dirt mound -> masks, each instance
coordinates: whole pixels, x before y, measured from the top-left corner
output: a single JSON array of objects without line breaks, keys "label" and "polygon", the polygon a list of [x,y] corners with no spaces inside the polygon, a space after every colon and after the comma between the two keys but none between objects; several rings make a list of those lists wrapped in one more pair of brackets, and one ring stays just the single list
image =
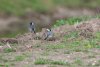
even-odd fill
[{"label": "dirt mound", "polygon": [[60,38],[64,36],[65,35],[67,35],[71,33],[72,32],[78,32],[78,35],[81,36],[86,37],[84,38],[89,38],[94,37],[95,33],[100,31],[100,19],[89,19],[91,20],[80,22],[79,24],[71,25],[67,25],[67,24],[53,29],[53,31],[55,35],[55,37]]},{"label": "dirt mound", "polygon": [[[93,36],[95,32],[96,32],[100,31],[100,19],[90,19],[92,20],[85,21],[78,24],[72,25],[63,25],[59,27],[55,28],[52,29],[54,33],[54,38],[55,36],[56,40],[62,39],[60,38],[67,34],[70,34],[71,32],[78,31],[79,35],[80,37],[80,35],[84,37],[89,38]],[[16,36],[16,38],[7,39],[9,38],[1,39],[0,38],[0,42],[7,43],[7,42],[12,43],[19,43],[20,41],[20,43],[24,42],[25,43],[31,40],[35,41],[36,40],[43,40],[43,33],[44,33],[46,29],[45,28],[40,32],[35,33],[37,34],[29,33],[25,33],[24,35],[20,35]]]},{"label": "dirt mound", "polygon": [[80,35],[86,37],[90,38],[91,37],[95,34],[93,33],[95,33],[100,31],[100,19],[91,19],[93,20],[89,20],[81,23],[77,25],[75,25],[76,30],[78,30]]},{"label": "dirt mound", "polygon": [[95,32],[100,31],[100,19],[91,19],[93,20],[89,20],[81,23],[77,25],[76,24],[76,28],[81,30],[84,29],[91,29],[92,32]]}]

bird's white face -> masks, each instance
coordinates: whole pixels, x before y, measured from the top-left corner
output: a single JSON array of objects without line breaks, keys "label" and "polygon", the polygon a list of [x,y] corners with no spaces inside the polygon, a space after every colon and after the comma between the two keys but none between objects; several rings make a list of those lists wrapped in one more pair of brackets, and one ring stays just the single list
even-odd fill
[{"label": "bird's white face", "polygon": [[50,29],[45,29],[48,31],[50,31]]},{"label": "bird's white face", "polygon": [[34,25],[33,21],[31,24]]}]

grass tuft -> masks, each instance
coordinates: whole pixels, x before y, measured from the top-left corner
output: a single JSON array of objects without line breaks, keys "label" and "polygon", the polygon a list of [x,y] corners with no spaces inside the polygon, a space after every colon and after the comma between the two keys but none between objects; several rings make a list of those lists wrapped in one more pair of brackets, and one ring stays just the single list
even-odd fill
[{"label": "grass tuft", "polygon": [[56,65],[68,65],[68,62],[63,61],[59,60],[61,61],[56,61],[48,59],[38,58],[40,59],[36,59],[36,62],[35,60],[34,64],[39,65],[49,64]]},{"label": "grass tuft", "polygon": [[82,65],[83,63],[81,59],[77,58],[74,62],[75,64]]},{"label": "grass tuft", "polygon": [[86,21],[93,18],[100,18],[100,15],[95,15],[97,16],[85,16],[77,17],[73,17],[66,19],[57,20],[55,24],[54,23],[53,27],[58,27],[62,25],[69,24],[67,25],[72,25],[77,24],[83,21]]},{"label": "grass tuft", "polygon": [[6,53],[15,52],[15,50],[11,48],[5,48],[4,51]]},{"label": "grass tuft", "polygon": [[36,59],[34,63],[34,64],[38,65],[42,65],[47,64],[51,61],[50,60],[41,58],[37,59]]},{"label": "grass tuft", "polygon": [[15,61],[22,61],[26,58],[25,57],[24,55],[19,55],[21,56],[16,56],[15,59]]}]

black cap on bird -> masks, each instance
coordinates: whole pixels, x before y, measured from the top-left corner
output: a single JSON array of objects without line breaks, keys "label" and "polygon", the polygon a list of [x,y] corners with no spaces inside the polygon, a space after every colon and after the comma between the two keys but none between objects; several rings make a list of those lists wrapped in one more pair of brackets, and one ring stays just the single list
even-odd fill
[{"label": "black cap on bird", "polygon": [[33,21],[31,22],[30,22],[29,26],[29,30],[32,34],[33,32],[36,33],[35,24]]}]

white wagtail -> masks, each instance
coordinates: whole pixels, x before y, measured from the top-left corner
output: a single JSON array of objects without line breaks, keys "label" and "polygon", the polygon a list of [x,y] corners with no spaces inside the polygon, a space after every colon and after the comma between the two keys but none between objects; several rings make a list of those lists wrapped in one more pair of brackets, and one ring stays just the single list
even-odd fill
[{"label": "white wagtail", "polygon": [[50,29],[46,29],[47,33],[46,31],[44,40],[51,39],[53,36],[53,31]]},{"label": "white wagtail", "polygon": [[34,22],[30,22],[29,25],[29,30],[32,34],[33,32],[36,33],[35,24]]}]

